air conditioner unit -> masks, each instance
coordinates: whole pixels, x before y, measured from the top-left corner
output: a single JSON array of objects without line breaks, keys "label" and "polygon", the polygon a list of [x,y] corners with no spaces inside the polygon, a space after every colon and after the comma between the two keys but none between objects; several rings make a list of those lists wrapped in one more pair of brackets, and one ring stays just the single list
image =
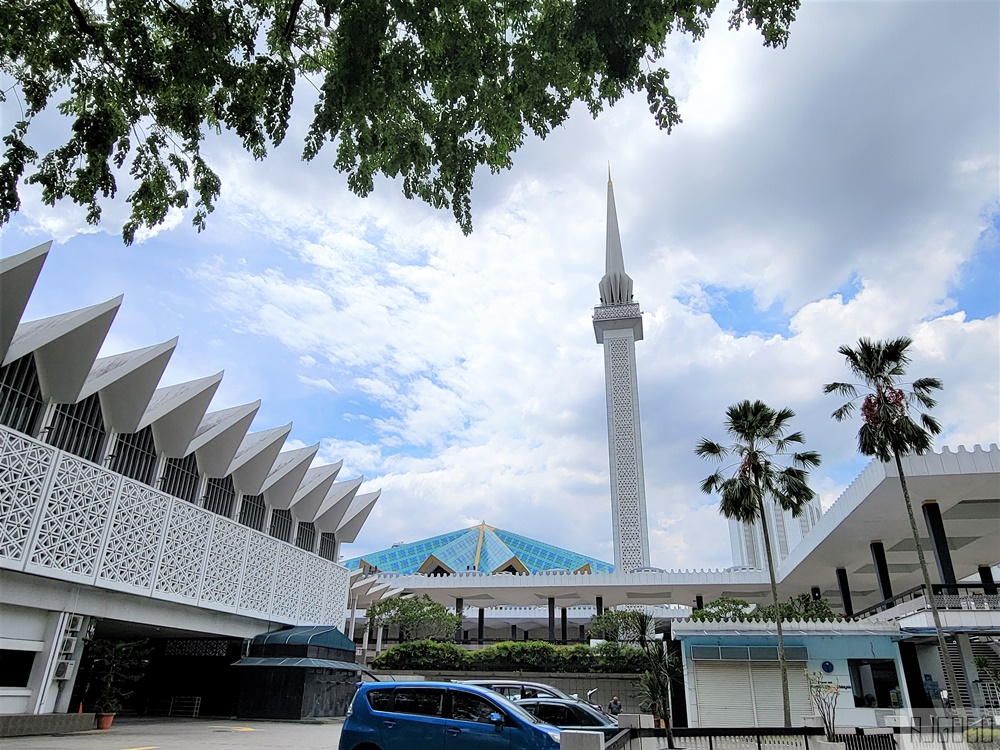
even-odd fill
[{"label": "air conditioner unit", "polygon": [[54,677],[57,680],[69,680],[73,675],[76,664],[75,660],[64,659],[57,662]]},{"label": "air conditioner unit", "polygon": [[69,636],[63,638],[59,653],[71,655],[75,652],[78,640],[76,636]]},{"label": "air conditioner unit", "polygon": [[83,616],[74,614],[69,617],[67,622],[66,629],[67,631],[78,632],[82,630],[84,618]]}]

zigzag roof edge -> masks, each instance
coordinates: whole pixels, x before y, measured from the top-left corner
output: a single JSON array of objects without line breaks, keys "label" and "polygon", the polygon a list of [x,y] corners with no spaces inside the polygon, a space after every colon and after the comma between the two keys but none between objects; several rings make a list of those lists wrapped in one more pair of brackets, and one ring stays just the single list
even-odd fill
[{"label": "zigzag roof edge", "polygon": [[246,494],[255,495],[261,492],[263,484],[292,428],[292,422],[285,425],[254,433],[250,433],[245,436],[227,472],[233,475],[234,482],[238,490]]},{"label": "zigzag roof edge", "polygon": [[0,258],[0,362],[3,362],[39,276],[52,243],[52,240],[12,256]]},{"label": "zigzag roof edge", "polygon": [[76,402],[119,309],[123,298],[120,294],[111,300],[68,313],[26,323],[19,325],[7,353],[4,364],[31,353],[34,358],[39,385],[43,398],[59,403],[70,404]]},{"label": "zigzag roof edge", "polygon": [[324,532],[336,532],[338,527],[354,500],[363,481],[363,476],[353,479],[334,483],[313,513],[314,520]]},{"label": "zigzag roof edge", "polygon": [[188,448],[187,453],[195,452],[197,458],[198,466],[208,477],[221,477],[226,476],[228,469],[262,402],[258,401],[210,413],[206,415]]},{"label": "zigzag roof edge", "polygon": [[[103,415],[106,425],[117,432],[132,433],[136,430],[176,347],[177,337],[167,342],[123,355],[105,358],[107,369],[100,371],[101,359],[96,364],[80,395],[80,399],[85,398],[96,392],[100,397]],[[123,362],[122,357],[129,357]]]},{"label": "zigzag roof edge", "polygon": [[356,496],[344,519],[339,526],[336,533],[342,542],[351,543],[355,541],[357,535],[373,509],[381,493],[380,489],[373,492]]},{"label": "zigzag roof edge", "polygon": [[265,479],[261,491],[273,507],[282,508],[288,508],[292,498],[305,477],[307,471],[318,450],[319,444],[291,451],[279,453],[269,474]]}]

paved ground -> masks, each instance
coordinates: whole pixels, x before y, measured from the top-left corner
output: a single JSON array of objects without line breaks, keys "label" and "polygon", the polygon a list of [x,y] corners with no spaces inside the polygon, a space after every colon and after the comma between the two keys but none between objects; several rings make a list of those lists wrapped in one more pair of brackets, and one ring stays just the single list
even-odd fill
[{"label": "paved ground", "polygon": [[269,750],[337,750],[343,721],[332,721],[314,724],[252,721],[206,720],[127,720],[116,719],[111,729],[104,731],[91,731],[63,735],[3,738],[0,743],[3,750],[210,750],[230,748],[265,748]]}]

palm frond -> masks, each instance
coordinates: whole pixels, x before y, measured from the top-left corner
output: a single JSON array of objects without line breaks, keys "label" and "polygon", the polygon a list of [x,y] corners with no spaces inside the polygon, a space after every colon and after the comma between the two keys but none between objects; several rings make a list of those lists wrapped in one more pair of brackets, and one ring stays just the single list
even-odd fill
[{"label": "palm frond", "polygon": [[712,494],[722,483],[725,480],[720,472],[717,472],[702,480],[700,487],[701,491],[706,494]]},{"label": "palm frond", "polygon": [[795,465],[802,467],[814,468],[820,466],[822,461],[821,456],[817,451],[805,451],[793,454],[792,460]]},{"label": "palm frond", "polygon": [[825,384],[823,390],[824,394],[834,393],[847,398],[853,399],[858,397],[858,392],[856,387],[852,384],[840,382]]},{"label": "palm frond", "polygon": [[831,416],[838,422],[843,421],[853,415],[857,405],[852,401],[844,404],[833,412]]},{"label": "palm frond", "polygon": [[942,431],[942,425],[932,416],[925,413],[920,413],[920,419],[924,429],[932,435],[939,435]]},{"label": "palm frond", "polygon": [[696,446],[695,451],[696,455],[703,457],[721,461],[724,458],[729,454],[730,450],[726,447],[718,443],[703,438]]}]

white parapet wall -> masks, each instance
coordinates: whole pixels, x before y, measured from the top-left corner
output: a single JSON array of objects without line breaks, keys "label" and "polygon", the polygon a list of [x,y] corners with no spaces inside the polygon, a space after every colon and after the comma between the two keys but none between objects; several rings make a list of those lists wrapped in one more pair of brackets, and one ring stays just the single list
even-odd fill
[{"label": "white parapet wall", "polygon": [[344,626],[350,573],[343,566],[156,490],[7,428],[0,427],[0,568],[85,586],[289,625],[328,624]]}]

